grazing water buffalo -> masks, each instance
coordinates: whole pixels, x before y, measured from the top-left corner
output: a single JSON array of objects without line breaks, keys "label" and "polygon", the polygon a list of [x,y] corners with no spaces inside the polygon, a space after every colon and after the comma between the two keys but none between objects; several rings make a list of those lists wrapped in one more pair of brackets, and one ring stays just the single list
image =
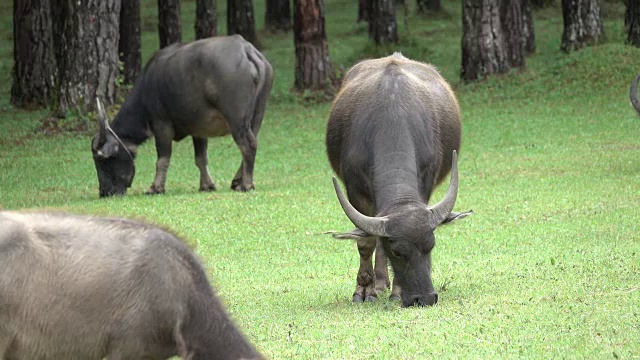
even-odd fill
[{"label": "grazing water buffalo", "polygon": [[636,111],[640,114],[640,98],[638,94],[638,84],[640,81],[640,75],[638,75],[632,83],[630,90],[630,100],[632,105]]},{"label": "grazing water buffalo", "polygon": [[[401,298],[403,306],[436,304],[437,298],[431,279],[431,252],[435,245],[434,230],[439,226],[470,214],[452,212],[457,197],[458,181],[456,150],[460,148],[461,128],[459,106],[451,88],[434,67],[405,58],[398,52],[389,57],[359,62],[347,72],[331,110],[326,133],[327,154],[333,170],[344,183],[348,196],[348,201],[340,189],[337,180],[333,179],[338,198],[346,214],[358,228],[348,233],[335,233],[334,237],[356,239],[360,257],[360,265],[353,302],[375,301],[378,292],[388,288],[387,255],[394,271],[392,298]],[[443,200],[433,206],[426,205],[434,188],[444,178],[452,168],[449,188]],[[374,249],[376,253],[375,273],[371,263]]]},{"label": "grazing water buffalo", "polygon": [[272,67],[263,55],[239,35],[204,39],[187,44],[174,44],[158,51],[146,65],[144,70],[113,122],[109,124],[101,105],[97,105],[100,118],[100,130],[92,142],[92,150],[99,181],[99,192],[101,197],[126,193],[132,182],[135,173],[134,160],[137,147],[151,136],[155,136],[157,154],[156,177],[147,194],[163,193],[172,150],[172,141],[178,141],[189,135],[193,138],[196,165],[200,171],[200,191],[212,191],[216,188],[207,168],[207,138],[221,136],[231,133],[242,154],[242,162],[232,182],[232,190],[247,191],[254,188],[253,172],[257,146],[257,137],[263,118],[273,79]]},{"label": "grazing water buffalo", "polygon": [[263,358],[235,326],[211,288],[202,266],[186,245],[174,235],[157,227],[126,219],[90,217],[48,212],[13,212],[1,211],[0,216],[0,359],[15,360],[78,359],[165,359],[178,355],[185,359],[259,359]]}]

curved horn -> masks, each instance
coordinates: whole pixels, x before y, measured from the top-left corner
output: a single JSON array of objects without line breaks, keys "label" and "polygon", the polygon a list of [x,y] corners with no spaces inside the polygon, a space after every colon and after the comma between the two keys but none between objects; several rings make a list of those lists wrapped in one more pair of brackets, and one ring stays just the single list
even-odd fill
[{"label": "curved horn", "polygon": [[453,152],[452,160],[451,177],[449,187],[445,196],[442,200],[430,208],[433,214],[433,218],[431,220],[431,227],[434,228],[444,222],[453,209],[456,201],[458,189],[458,179],[457,156],[456,149]]},{"label": "curved horn", "polygon": [[638,84],[640,81],[640,75],[638,75],[633,82],[630,89],[630,100],[632,105],[636,111],[640,114],[640,99],[638,95]]},{"label": "curved horn", "polygon": [[106,143],[107,130],[108,126],[108,121],[101,102],[97,96],[96,99],[96,103],[99,119],[99,126],[98,141],[99,147]]},{"label": "curved horn", "polygon": [[346,215],[356,227],[370,235],[381,236],[388,236],[385,229],[388,218],[384,217],[369,217],[359,212],[347,199],[341,189],[335,176],[333,178],[333,182],[338,199]]}]

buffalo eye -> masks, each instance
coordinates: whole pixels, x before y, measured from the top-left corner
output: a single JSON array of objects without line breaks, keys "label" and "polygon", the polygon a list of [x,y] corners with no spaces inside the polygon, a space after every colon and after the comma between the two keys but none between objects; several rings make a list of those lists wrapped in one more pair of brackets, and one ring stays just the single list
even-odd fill
[{"label": "buffalo eye", "polygon": [[392,256],[396,258],[405,258],[405,257],[402,252],[398,249],[397,245],[390,241],[389,244],[389,251]]}]

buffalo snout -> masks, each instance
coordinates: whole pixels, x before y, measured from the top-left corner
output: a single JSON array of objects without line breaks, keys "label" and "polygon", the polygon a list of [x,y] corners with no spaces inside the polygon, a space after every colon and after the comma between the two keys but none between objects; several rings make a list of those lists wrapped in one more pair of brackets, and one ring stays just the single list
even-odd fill
[{"label": "buffalo snout", "polygon": [[438,294],[434,292],[433,293],[429,293],[425,295],[413,295],[406,297],[408,298],[403,298],[403,307],[418,306],[432,306],[436,304],[438,300]]}]

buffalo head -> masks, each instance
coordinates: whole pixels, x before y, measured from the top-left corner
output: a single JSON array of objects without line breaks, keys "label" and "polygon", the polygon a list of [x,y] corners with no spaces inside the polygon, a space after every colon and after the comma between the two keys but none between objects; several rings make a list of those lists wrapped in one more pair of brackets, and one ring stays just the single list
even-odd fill
[{"label": "buffalo head", "polygon": [[632,105],[636,111],[640,114],[640,98],[638,94],[638,84],[640,81],[640,75],[638,75],[633,82],[630,89],[630,100]]},{"label": "buffalo head", "polygon": [[100,125],[98,134],[92,139],[92,151],[98,177],[100,197],[116,195],[124,195],[132,183],[135,173],[134,156],[133,149],[129,149],[125,144],[111,128],[103,107],[100,101],[97,99],[97,107]]},{"label": "buffalo head", "polygon": [[345,196],[339,186],[337,179],[333,178],[335,189],[340,203],[345,213],[358,229],[347,233],[333,235],[337,237],[355,239],[373,236],[378,236],[391,263],[396,279],[402,290],[402,306],[425,305],[434,305],[438,298],[431,279],[431,252],[435,245],[434,231],[439,225],[468,216],[472,212],[456,213],[452,212],[457,197],[458,185],[457,155],[454,150],[452,162],[451,178],[448,190],[443,200],[433,206],[429,206],[423,203],[406,203],[391,209],[386,209],[375,217],[366,216],[358,211]]}]

